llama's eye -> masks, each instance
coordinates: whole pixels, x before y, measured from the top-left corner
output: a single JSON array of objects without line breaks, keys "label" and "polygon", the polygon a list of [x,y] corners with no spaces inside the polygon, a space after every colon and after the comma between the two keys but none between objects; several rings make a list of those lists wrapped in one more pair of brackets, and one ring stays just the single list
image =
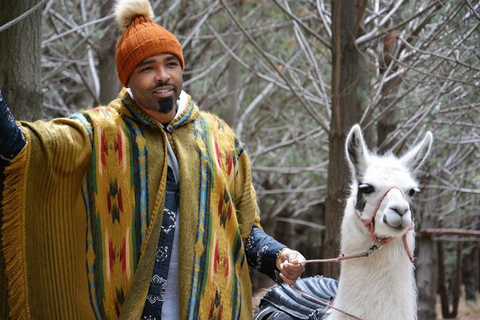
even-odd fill
[{"label": "llama's eye", "polygon": [[373,186],[366,184],[363,184],[359,185],[359,188],[361,192],[365,194],[369,194],[375,191],[373,187]]},{"label": "llama's eye", "polygon": [[410,197],[414,196],[414,195],[416,192],[416,190],[412,188],[412,189],[409,190],[408,194]]}]

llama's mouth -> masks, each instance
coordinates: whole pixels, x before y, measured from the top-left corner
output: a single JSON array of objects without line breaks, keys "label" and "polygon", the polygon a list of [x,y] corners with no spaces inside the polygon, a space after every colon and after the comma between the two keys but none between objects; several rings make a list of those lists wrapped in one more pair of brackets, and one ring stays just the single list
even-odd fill
[{"label": "llama's mouth", "polygon": [[405,222],[401,220],[389,221],[386,216],[383,216],[383,222],[387,225],[392,229],[400,232],[407,228],[409,226],[407,225],[403,225],[407,223],[403,223]]}]

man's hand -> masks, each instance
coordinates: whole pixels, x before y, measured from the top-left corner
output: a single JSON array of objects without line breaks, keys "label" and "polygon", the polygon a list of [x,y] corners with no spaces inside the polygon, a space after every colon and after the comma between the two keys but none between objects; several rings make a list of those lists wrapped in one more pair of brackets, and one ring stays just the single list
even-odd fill
[{"label": "man's hand", "polygon": [[304,271],[304,263],[306,260],[303,255],[299,252],[288,248],[283,248],[285,249],[281,250],[276,262],[276,265],[280,272],[280,276],[282,281],[290,285],[294,285],[296,281],[301,275]]}]

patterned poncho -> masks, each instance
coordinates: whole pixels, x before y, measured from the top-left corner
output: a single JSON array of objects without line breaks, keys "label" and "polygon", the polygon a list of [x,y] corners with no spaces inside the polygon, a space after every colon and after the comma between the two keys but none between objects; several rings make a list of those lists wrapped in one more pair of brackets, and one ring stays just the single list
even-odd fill
[{"label": "patterned poncho", "polygon": [[69,119],[59,119],[48,122],[21,123],[28,144],[6,168],[1,200],[2,218],[2,254],[5,261],[5,278],[0,277],[0,286],[7,287],[9,315],[14,319],[138,319],[141,314],[149,284],[160,234],[166,181],[167,160],[166,137],[170,141],[178,160],[180,172],[180,228],[179,269],[180,315],[182,319],[251,319],[251,286],[244,247],[253,225],[260,225],[255,193],[251,181],[248,156],[230,128],[213,115],[200,111],[190,98],[184,111],[173,120],[166,136],[160,126],[134,105],[125,89],[110,105],[75,114]]}]

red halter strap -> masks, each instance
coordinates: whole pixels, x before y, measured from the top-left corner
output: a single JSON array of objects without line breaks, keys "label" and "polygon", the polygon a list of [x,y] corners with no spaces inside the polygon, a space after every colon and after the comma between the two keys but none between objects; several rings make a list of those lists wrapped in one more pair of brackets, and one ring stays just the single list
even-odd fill
[{"label": "red halter strap", "polygon": [[[358,215],[357,215],[369,232],[370,237],[374,243],[378,243],[384,245],[394,240],[396,237],[378,238],[375,234],[375,220],[377,212],[381,205],[381,204],[386,196],[392,189],[396,189],[400,191],[400,192],[405,199],[404,194],[398,187],[393,186],[389,188],[383,193],[378,202],[374,210],[373,215],[371,219],[363,219]],[[413,261],[413,255],[407,243],[406,238],[406,234],[402,236],[404,247],[409,258],[412,263]],[[413,230],[414,226],[413,219],[412,215],[412,223],[408,230]]]}]

